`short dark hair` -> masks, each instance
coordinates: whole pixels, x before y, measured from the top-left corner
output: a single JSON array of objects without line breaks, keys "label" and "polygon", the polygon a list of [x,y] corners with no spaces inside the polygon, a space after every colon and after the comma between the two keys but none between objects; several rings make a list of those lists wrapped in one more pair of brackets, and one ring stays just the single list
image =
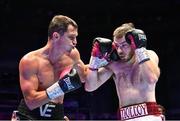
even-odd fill
[{"label": "short dark hair", "polygon": [[61,35],[63,35],[67,30],[68,25],[71,25],[75,27],[76,28],[78,28],[78,26],[76,22],[72,19],[66,16],[62,15],[58,15],[54,16],[49,25],[48,30],[48,37],[50,37],[51,39],[53,32],[57,32]]}]

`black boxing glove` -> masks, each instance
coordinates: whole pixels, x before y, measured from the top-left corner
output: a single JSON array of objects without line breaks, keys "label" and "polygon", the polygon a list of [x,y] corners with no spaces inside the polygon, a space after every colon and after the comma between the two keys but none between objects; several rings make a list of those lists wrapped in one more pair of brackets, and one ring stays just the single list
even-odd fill
[{"label": "black boxing glove", "polygon": [[126,33],[125,38],[127,43],[130,44],[133,49],[135,49],[135,53],[137,58],[137,61],[140,63],[142,63],[146,61],[150,60],[149,56],[146,49],[147,39],[145,34],[142,30],[138,29],[134,29]]},{"label": "black boxing glove", "polygon": [[138,29],[134,29],[126,33],[125,38],[127,43],[129,43],[132,47],[132,48],[136,49],[137,48],[145,47],[146,49],[147,39],[145,34],[142,30]]},{"label": "black boxing glove", "polygon": [[51,100],[63,95],[66,93],[73,91],[81,87],[82,84],[81,83],[80,78],[76,70],[75,69],[71,69],[71,71],[58,81],[51,86],[46,89],[46,92],[49,98],[50,100],[51,98]]},{"label": "black boxing glove", "polygon": [[93,41],[93,45],[92,49],[91,54],[89,65],[89,68],[95,70],[93,69],[97,69],[106,65],[109,63],[109,53],[111,52],[112,48],[112,41],[110,39],[99,37],[95,38]]}]

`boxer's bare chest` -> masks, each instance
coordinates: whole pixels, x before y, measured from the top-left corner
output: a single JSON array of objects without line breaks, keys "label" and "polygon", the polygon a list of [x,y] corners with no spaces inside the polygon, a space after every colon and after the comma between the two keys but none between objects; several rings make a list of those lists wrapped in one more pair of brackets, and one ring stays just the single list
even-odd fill
[{"label": "boxer's bare chest", "polygon": [[136,64],[129,66],[130,65],[126,65],[116,66],[115,71],[115,81],[118,86],[118,87],[122,88],[126,88],[135,87],[139,85],[141,81],[140,74],[141,73],[140,70],[139,66],[138,66]]},{"label": "boxer's bare chest", "polygon": [[41,89],[45,89],[53,84],[57,81],[58,81],[63,70],[70,67],[71,65],[72,67],[72,60],[66,57],[62,57],[64,58],[62,59],[56,63],[54,64],[51,63],[47,60],[41,60],[40,65],[39,63],[39,67],[38,71],[39,69],[37,76],[38,74],[39,84],[39,88]]}]

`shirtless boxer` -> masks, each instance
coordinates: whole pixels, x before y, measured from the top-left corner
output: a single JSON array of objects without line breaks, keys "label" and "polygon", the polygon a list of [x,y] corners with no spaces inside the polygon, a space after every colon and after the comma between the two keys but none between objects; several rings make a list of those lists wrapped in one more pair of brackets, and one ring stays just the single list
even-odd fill
[{"label": "shirtless boxer", "polygon": [[20,61],[19,65],[20,85],[23,95],[24,99],[22,99],[18,108],[18,115],[20,119],[25,120],[60,120],[64,119],[64,115],[63,104],[64,94],[79,88],[84,79],[83,78],[84,69],[84,65],[81,59],[80,60],[80,55],[79,51],[75,47],[77,43],[76,37],[78,36],[78,26],[75,21],[70,18],[66,16],[59,15],[54,16],[49,25],[48,32],[48,39],[47,44],[43,47],[37,50],[30,52],[23,57]]},{"label": "shirtless boxer", "polygon": [[100,87],[104,83],[112,76],[115,82],[117,93],[119,100],[119,112],[118,110],[120,120],[135,121],[162,121],[162,116],[163,118],[162,112],[156,102],[155,91],[155,87],[157,82],[160,75],[160,70],[158,66],[159,59],[157,55],[154,51],[146,49],[146,44],[147,40],[145,34],[142,30],[134,28],[134,25],[131,23],[126,23],[115,29],[113,36],[114,41],[112,42],[111,40],[103,38],[96,38],[93,42],[93,46],[90,59],[89,66],[90,70],[87,79],[85,83],[85,87],[86,91],[93,91]]}]

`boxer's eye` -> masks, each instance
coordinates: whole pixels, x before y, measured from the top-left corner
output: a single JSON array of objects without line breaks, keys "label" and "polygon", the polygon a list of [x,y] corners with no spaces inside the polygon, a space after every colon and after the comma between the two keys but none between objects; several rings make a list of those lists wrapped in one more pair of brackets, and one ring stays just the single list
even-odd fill
[{"label": "boxer's eye", "polygon": [[77,38],[73,36],[71,36],[67,37],[71,40],[75,40]]},{"label": "boxer's eye", "polygon": [[116,48],[122,48],[120,49],[124,48],[128,48],[129,46],[129,44],[125,42],[121,42],[123,43],[115,43]]},{"label": "boxer's eye", "polygon": [[130,46],[126,43],[125,43],[121,45],[121,48],[128,48]]}]

